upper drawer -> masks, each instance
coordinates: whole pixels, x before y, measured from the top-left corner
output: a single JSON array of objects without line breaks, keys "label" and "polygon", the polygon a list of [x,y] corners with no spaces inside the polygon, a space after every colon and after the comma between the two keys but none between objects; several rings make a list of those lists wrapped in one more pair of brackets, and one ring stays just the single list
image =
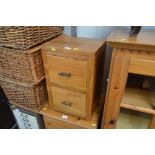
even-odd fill
[{"label": "upper drawer", "polygon": [[61,85],[73,88],[78,89],[85,91],[86,91],[86,87],[87,71],[87,61],[84,61],[71,58],[62,57],[56,56],[52,56],[48,55],[47,57],[47,61],[49,74],[50,82]]},{"label": "upper drawer", "polygon": [[151,76],[155,76],[155,61],[150,60],[138,59],[132,58],[130,61],[129,68],[129,72],[132,73],[146,75]]}]

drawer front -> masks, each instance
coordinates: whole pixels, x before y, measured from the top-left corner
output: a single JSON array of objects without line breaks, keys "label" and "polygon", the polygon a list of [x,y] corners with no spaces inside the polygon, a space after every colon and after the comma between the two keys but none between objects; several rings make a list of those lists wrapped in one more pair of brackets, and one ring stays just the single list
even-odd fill
[{"label": "drawer front", "polygon": [[44,116],[43,119],[44,117],[44,122],[46,130],[47,129],[80,129],[80,127],[66,122],[62,122],[64,121],[54,119],[47,117]]},{"label": "drawer front", "polygon": [[87,61],[74,59],[70,58],[60,57],[56,56],[52,56],[48,55],[47,58],[50,81],[52,83],[53,83],[69,87],[86,91],[86,87],[87,71]]},{"label": "drawer front", "polygon": [[129,72],[132,73],[146,75],[151,76],[155,76],[155,61],[150,60],[136,59],[131,59],[130,62],[129,68]]},{"label": "drawer front", "polygon": [[76,92],[69,90],[64,89],[52,86],[52,92],[54,108],[55,110],[69,114],[80,117],[85,118],[86,116],[86,94],[84,94]]}]

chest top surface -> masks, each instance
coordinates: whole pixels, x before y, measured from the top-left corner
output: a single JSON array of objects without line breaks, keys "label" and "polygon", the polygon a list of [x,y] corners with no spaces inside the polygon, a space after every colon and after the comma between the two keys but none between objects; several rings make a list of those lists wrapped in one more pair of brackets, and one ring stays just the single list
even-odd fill
[{"label": "chest top surface", "polygon": [[139,47],[137,46],[146,47],[144,48],[148,47],[152,48],[151,50],[155,51],[155,30],[144,30],[142,29],[138,35],[136,36],[138,37],[129,37],[129,33],[130,29],[129,27],[127,28],[120,28],[112,32],[107,39],[107,42],[111,44],[113,46],[111,47],[116,47],[124,45],[128,46],[130,48],[132,46]]},{"label": "chest top surface", "polygon": [[47,43],[44,44],[43,49],[44,50],[54,52],[63,52],[76,54],[83,55],[95,55],[99,49],[103,46],[104,42],[104,40],[91,39],[83,38],[77,38],[64,35],[61,35],[52,40]]}]

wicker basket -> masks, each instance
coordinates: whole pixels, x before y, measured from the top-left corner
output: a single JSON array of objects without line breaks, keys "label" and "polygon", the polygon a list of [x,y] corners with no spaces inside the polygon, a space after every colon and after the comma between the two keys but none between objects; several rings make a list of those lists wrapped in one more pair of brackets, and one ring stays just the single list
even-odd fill
[{"label": "wicker basket", "polygon": [[30,48],[41,43],[58,35],[62,33],[63,31],[63,27],[59,26],[30,26],[26,27],[22,26],[0,26],[0,46],[13,48],[14,49],[18,49],[25,50]]},{"label": "wicker basket", "polygon": [[35,112],[39,112],[39,111],[47,101],[47,92],[46,87],[45,80],[43,80],[37,85],[30,85],[19,83],[14,82],[9,79],[5,79],[0,77],[0,84],[5,93],[9,100],[11,104],[13,104],[25,109]]},{"label": "wicker basket", "polygon": [[25,83],[32,84],[36,84],[44,78],[44,71],[42,59],[41,50],[40,46],[36,47],[38,48],[33,48],[32,50],[28,50],[25,52],[21,52],[21,50],[17,50],[1,47],[0,48],[0,76],[5,78],[10,78],[14,81],[19,81]]}]

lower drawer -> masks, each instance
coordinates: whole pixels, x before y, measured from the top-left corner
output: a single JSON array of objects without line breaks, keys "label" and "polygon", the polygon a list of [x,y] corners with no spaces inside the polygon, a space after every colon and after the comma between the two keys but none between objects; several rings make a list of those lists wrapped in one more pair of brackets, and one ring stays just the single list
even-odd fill
[{"label": "lower drawer", "polygon": [[92,115],[91,120],[89,120],[81,119],[77,117],[65,114],[54,110],[49,107],[49,104],[46,104],[42,110],[40,112],[41,115],[43,115],[44,122],[46,130],[47,129],[97,129],[99,124],[99,118],[100,110],[101,110],[99,106],[95,108],[95,109]]},{"label": "lower drawer", "polygon": [[71,124],[60,120],[58,120],[44,116],[43,118],[44,120],[45,128],[48,129],[80,129],[81,128],[82,130],[82,127],[80,127],[76,125]]},{"label": "lower drawer", "polygon": [[87,117],[86,116],[86,94],[81,94],[83,93],[76,92],[69,90],[52,86],[52,93],[54,109],[58,111],[63,112],[67,114],[69,114],[83,118]]}]

